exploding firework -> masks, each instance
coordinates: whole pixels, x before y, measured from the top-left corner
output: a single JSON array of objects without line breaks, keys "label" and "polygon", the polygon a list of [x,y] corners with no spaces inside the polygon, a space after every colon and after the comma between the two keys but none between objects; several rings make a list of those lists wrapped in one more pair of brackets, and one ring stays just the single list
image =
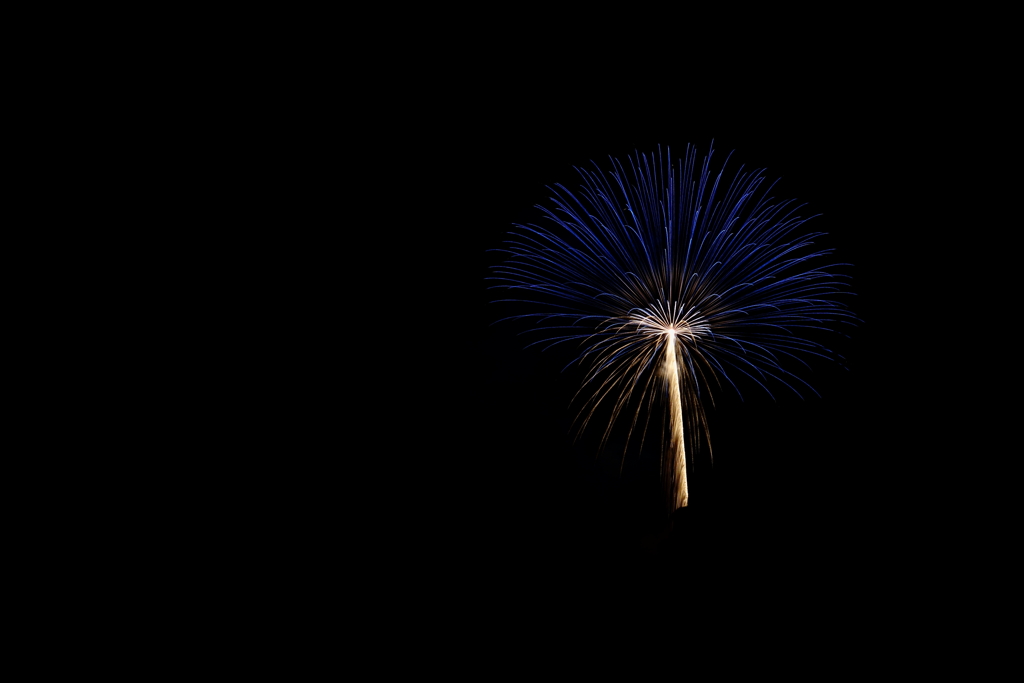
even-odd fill
[{"label": "exploding firework", "polygon": [[516,297],[502,300],[532,303],[536,311],[511,317],[533,320],[541,344],[577,343],[577,360],[587,368],[581,392],[586,398],[578,420],[583,429],[603,402],[613,406],[602,441],[606,440],[616,419],[631,412],[630,436],[659,395],[667,413],[668,435],[661,460],[671,509],[688,505],[687,453],[694,453],[700,436],[710,445],[704,407],[712,387],[736,386],[741,374],[771,393],[771,384],[782,384],[801,396],[801,388],[813,389],[789,369],[793,362],[806,366],[806,355],[833,357],[815,338],[817,329],[834,330],[836,323],[851,323],[855,318],[838,297],[850,291],[845,278],[826,257],[832,250],[815,248],[813,241],[825,233],[805,233],[799,229],[808,219],[795,214],[803,205],[772,199],[761,171],[744,172],[742,166],[729,183],[723,183],[724,167],[713,173],[710,151],[698,167],[696,150],[689,146],[683,158],[673,161],[669,152],[628,158],[628,167],[611,158],[612,171],[578,169],[583,182],[576,193],[556,184],[550,206],[539,206],[547,223],[518,225],[502,250],[509,258],[494,270],[495,287],[512,290]]}]

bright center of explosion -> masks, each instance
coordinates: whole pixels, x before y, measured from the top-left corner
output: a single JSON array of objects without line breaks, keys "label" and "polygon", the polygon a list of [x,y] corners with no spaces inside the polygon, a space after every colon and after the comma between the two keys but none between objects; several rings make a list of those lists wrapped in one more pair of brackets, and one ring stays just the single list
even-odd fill
[{"label": "bright center of explosion", "polygon": [[678,336],[680,341],[685,340],[695,341],[708,332],[707,326],[699,316],[683,316],[680,312],[672,311],[667,315],[652,305],[651,309],[641,310],[636,310],[631,314],[630,322],[638,332],[652,338],[665,337],[674,342]]}]

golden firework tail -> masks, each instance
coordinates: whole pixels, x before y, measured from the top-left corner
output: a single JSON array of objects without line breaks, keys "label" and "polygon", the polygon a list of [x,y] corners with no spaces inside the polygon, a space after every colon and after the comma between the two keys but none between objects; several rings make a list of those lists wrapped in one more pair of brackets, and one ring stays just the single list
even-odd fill
[{"label": "golden firework tail", "polygon": [[670,499],[673,504],[673,509],[688,506],[688,493],[681,393],[677,355],[675,330],[670,330],[667,336],[666,351],[664,364],[667,382],[669,409],[670,436],[669,441],[669,462],[670,473],[667,478],[670,489]]}]

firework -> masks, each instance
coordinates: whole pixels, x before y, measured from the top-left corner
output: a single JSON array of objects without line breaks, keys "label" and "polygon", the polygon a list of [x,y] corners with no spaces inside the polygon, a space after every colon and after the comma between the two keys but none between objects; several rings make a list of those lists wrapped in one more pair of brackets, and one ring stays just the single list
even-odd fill
[{"label": "firework", "polygon": [[827,257],[831,250],[815,248],[813,241],[825,233],[806,233],[799,229],[808,219],[796,214],[803,206],[769,197],[762,172],[739,169],[729,182],[723,182],[724,168],[712,172],[710,151],[698,166],[696,150],[689,146],[683,158],[673,161],[669,152],[627,158],[627,165],[611,158],[612,171],[577,169],[583,180],[577,192],[556,184],[550,206],[539,206],[546,224],[517,224],[503,250],[508,259],[494,270],[495,287],[514,291],[514,300],[535,305],[534,312],[511,317],[532,320],[542,344],[576,343],[576,361],[587,367],[581,393],[587,397],[579,418],[582,430],[605,401],[612,406],[603,441],[620,415],[630,414],[630,436],[659,397],[667,412],[669,435],[663,450],[664,476],[672,509],[688,505],[687,452],[693,453],[701,436],[709,446],[703,402],[711,400],[711,386],[739,388],[734,380],[741,374],[770,392],[775,383],[797,392],[812,388],[789,368],[795,363],[806,366],[806,355],[832,356],[813,336],[855,318],[839,299],[850,287]]}]

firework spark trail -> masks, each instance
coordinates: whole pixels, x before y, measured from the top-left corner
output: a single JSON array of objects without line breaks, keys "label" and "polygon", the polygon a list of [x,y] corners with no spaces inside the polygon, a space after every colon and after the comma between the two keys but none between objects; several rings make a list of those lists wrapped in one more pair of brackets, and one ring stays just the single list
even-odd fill
[{"label": "firework spark trail", "polygon": [[738,171],[734,181],[722,183],[724,170],[711,170],[711,151],[698,166],[695,148],[690,147],[675,167],[670,153],[629,158],[629,168],[612,158],[612,172],[578,169],[584,180],[577,195],[560,184],[552,188],[553,208],[537,206],[554,226],[520,225],[503,251],[510,257],[494,271],[498,287],[521,293],[522,298],[502,300],[537,304],[539,311],[511,318],[535,320],[545,348],[575,341],[580,347],[574,362],[590,364],[579,393],[590,392],[576,420],[582,431],[606,401],[611,404],[611,418],[605,426],[601,444],[606,443],[614,422],[639,394],[626,440],[632,436],[645,403],[649,411],[657,393],[667,394],[669,453],[663,454],[671,504],[678,507],[689,504],[686,459],[693,457],[700,435],[710,450],[703,404],[713,398],[709,390],[727,384],[740,393],[735,377],[753,382],[772,395],[769,385],[778,382],[800,395],[794,384],[814,389],[785,366],[792,360],[809,367],[803,355],[831,358],[835,355],[808,335],[811,330],[832,330],[831,322],[852,324],[857,318],[834,296],[848,293],[848,284],[832,268],[843,264],[822,264],[830,250],[815,250],[813,240],[825,233],[795,234],[804,221],[793,201],[774,202],[759,171]]},{"label": "firework spark trail", "polygon": [[676,335],[674,329],[670,329],[666,336],[666,356],[664,364],[668,382],[670,433],[669,447],[672,471],[669,482],[670,498],[674,503],[674,507],[688,507],[688,487],[687,483],[682,405],[678,366],[676,358]]}]

